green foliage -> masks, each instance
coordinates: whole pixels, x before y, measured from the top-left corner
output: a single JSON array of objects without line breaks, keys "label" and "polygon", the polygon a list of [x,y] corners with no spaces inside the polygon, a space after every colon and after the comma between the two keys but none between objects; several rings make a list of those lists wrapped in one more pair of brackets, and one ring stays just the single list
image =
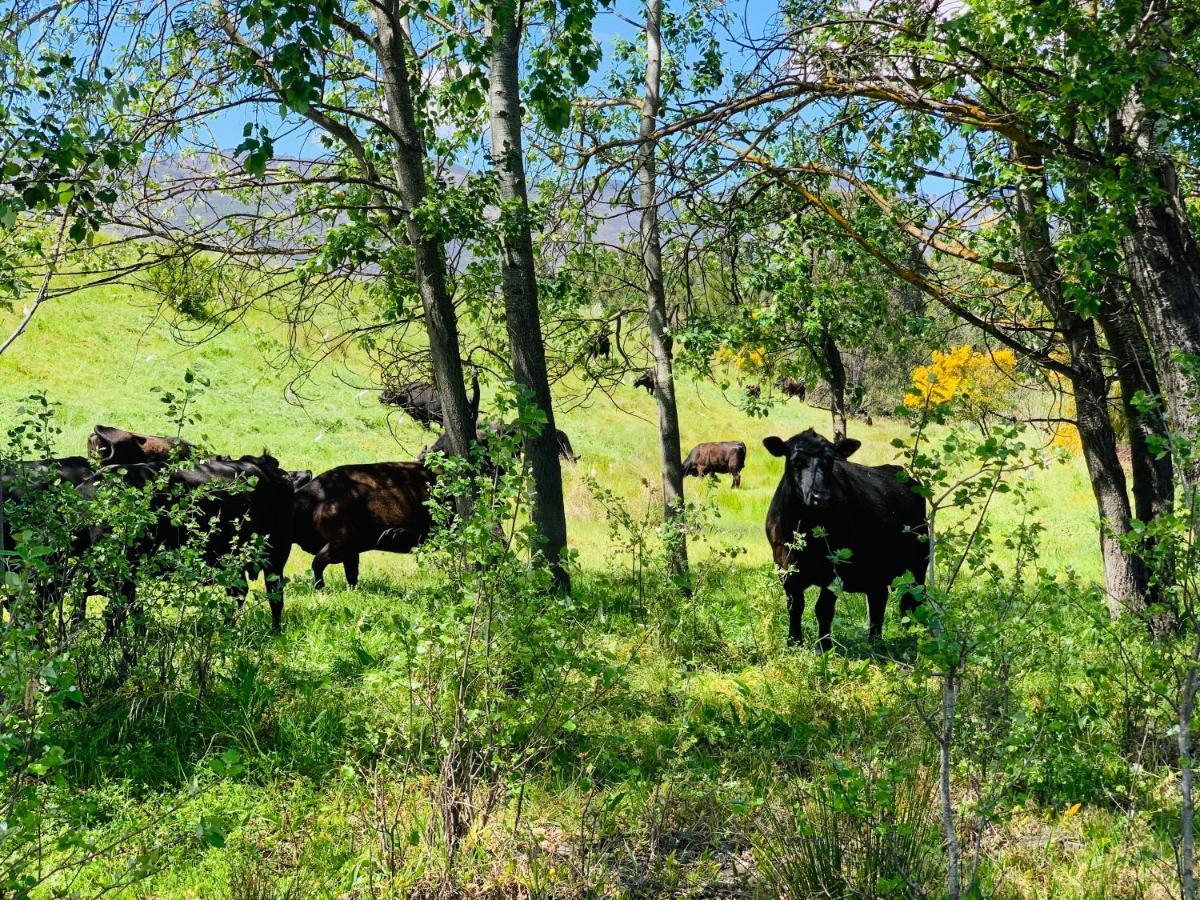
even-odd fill
[{"label": "green foliage", "polygon": [[[53,469],[20,461],[52,458],[57,429],[53,407],[41,395],[24,402],[0,458],[5,542],[12,544],[0,557],[0,597],[7,614],[0,628],[3,725],[0,731],[0,783],[4,784],[0,879],[21,897],[61,874],[75,872],[100,850],[69,825],[73,804],[62,810],[59,796],[71,780],[103,764],[105,752],[121,729],[139,730],[157,715],[173,721],[187,705],[206,702],[226,654],[241,643],[234,600],[227,590],[240,583],[245,568],[264,551],[258,542],[246,542],[212,566],[203,551],[214,525],[202,511],[204,491],[182,494],[163,471],[148,489],[127,486],[117,472],[105,471],[93,499],[59,478]],[[139,849],[131,833],[104,851],[130,854],[128,879],[136,880],[152,873],[157,852]],[[168,525],[189,534],[182,546],[147,554],[151,533]],[[224,778],[241,774],[240,752],[229,747],[211,761],[211,774]],[[219,816],[207,816],[197,824],[197,837],[209,846],[220,846],[226,828]],[[103,613],[89,615],[89,594],[105,594]],[[192,785],[180,800],[181,806],[200,788]],[[49,853],[55,861],[49,869],[41,862]]]},{"label": "green foliage", "polygon": [[[496,535],[472,525],[422,559],[367,553],[359,589],[311,590],[306,554],[294,552],[283,635],[270,636],[263,603],[251,599],[233,627],[217,621],[203,698],[195,678],[204,642],[168,628],[166,587],[154,588],[151,643],[174,659],[157,675],[145,651],[118,695],[94,700],[93,686],[115,672],[120,654],[98,647],[72,659],[83,706],[67,703],[48,738],[66,757],[35,785],[44,834],[74,833],[91,849],[112,848],[69,874],[94,889],[135,876],[149,893],[250,896],[361,891],[412,897],[439,885],[447,870],[439,796],[444,751],[430,737],[453,720],[455,671],[477,598],[497,594],[493,667],[476,655],[479,692],[466,695],[474,714],[456,746],[477,763],[474,825],[458,846],[455,884],[580,895],[752,890],[764,872],[751,852],[776,834],[768,823],[813,802],[834,759],[867,778],[856,747],[887,749],[871,763],[907,774],[935,764],[913,697],[931,709],[933,686],[910,678],[919,634],[890,617],[880,647],[867,642],[863,598],[843,595],[834,627],[844,646],[821,658],[785,648],[786,611],[762,532],[762,516],[780,473],[773,458],[751,449],[741,490],[689,481],[696,517],[694,598],[682,600],[664,575],[659,528],[646,482],[656,483],[651,399],[630,391],[617,398],[641,419],[604,404],[564,412],[560,421],[585,459],[564,474],[577,559],[571,601],[543,593],[540,573],[494,553]],[[1144,628],[1111,626],[1099,591],[1085,475],[1077,461],[1027,473],[1043,550],[1018,592],[1007,579],[994,588],[985,572],[960,579],[963,619],[988,626],[961,691],[955,779],[967,822],[986,822],[982,883],[1028,896],[1093,896],[1096,871],[1123,893],[1170,855],[1174,749],[1166,739],[1172,716],[1128,672],[1149,648]],[[162,327],[149,327],[125,295],[96,292],[64,300],[4,362],[0,388],[37,377],[64,400],[45,448],[28,442],[23,457],[80,452],[95,421],[172,434],[177,416],[149,386],[185,397],[187,367],[213,382],[188,403],[217,451],[236,453],[269,442],[290,467],[324,468],[353,459],[405,458],[425,439],[413,424],[397,423],[398,449],[375,399],[331,378],[312,382],[302,416],[281,403],[287,380],[262,360],[260,346],[278,352],[278,327],[259,318],[179,357]],[[727,429],[755,447],[762,436],[819,425],[820,413],[792,403],[762,423],[726,406],[713,386],[684,379],[680,393],[685,444]],[[1008,493],[992,505],[989,553],[1003,571],[1015,563],[1024,514]],[[866,462],[894,461],[901,424],[882,420],[861,432]],[[506,540],[525,522],[499,501],[510,489],[485,478],[481,490],[498,501],[479,516],[503,521]],[[97,371],[128,372],[124,390],[96,396]],[[852,822],[888,823],[888,809],[862,801]],[[87,640],[100,640],[105,605],[91,601]],[[998,790],[977,801],[971,779],[981,770]],[[495,574],[468,568],[457,556],[501,561]],[[79,369],[46,366],[69,346]],[[644,540],[640,587],[634,567],[634,531]],[[228,775],[213,769],[230,749],[240,758]],[[584,476],[593,476],[613,502],[594,500]],[[209,596],[217,618],[228,602],[219,590]],[[561,727],[530,725],[539,709]],[[512,767],[521,747],[535,752],[522,768]],[[971,435],[954,458],[968,466]],[[949,548],[953,511],[941,519]],[[940,425],[925,438],[941,451]]]},{"label": "green foliage", "polygon": [[846,760],[831,756],[809,780],[775,789],[776,799],[760,813],[761,828],[753,840],[764,886],[777,896],[849,898],[922,896],[934,892],[940,870],[936,860],[939,847],[933,776],[912,759],[898,761],[883,748],[875,752],[858,752]]},{"label": "green foliage", "polygon": [[[145,146],[140,137],[126,133],[119,118],[139,97],[139,88],[99,61],[110,58],[104,46],[105,29],[90,29],[87,14],[74,8],[31,17],[24,6],[0,12],[0,89],[5,99],[0,106],[0,309],[26,294],[36,273],[55,266],[63,246],[90,243],[109,219],[120,190],[122,174],[138,160]],[[51,222],[52,232],[41,240],[30,240],[32,229]]]}]

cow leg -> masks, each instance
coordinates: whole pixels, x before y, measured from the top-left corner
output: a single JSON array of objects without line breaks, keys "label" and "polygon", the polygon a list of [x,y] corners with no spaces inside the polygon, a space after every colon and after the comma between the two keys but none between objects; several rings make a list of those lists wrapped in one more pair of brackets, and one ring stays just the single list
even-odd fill
[{"label": "cow leg", "polygon": [[342,562],[347,583],[349,587],[354,588],[358,585],[359,573],[360,555],[357,553],[349,553]]},{"label": "cow leg", "polygon": [[[147,632],[144,611],[138,598],[134,581],[127,579],[123,579],[116,590],[111,591],[105,615],[107,640],[117,642],[121,650],[117,676],[118,683],[124,683],[137,662],[139,655],[139,646]],[[131,618],[133,622],[132,634],[125,633],[125,625]]]},{"label": "cow leg", "polygon": [[281,623],[284,595],[284,575],[280,572],[267,572],[265,578],[272,622],[272,631],[278,634],[281,630]]},{"label": "cow leg", "polygon": [[739,488],[741,484],[741,477],[740,470],[734,470],[732,474],[733,477],[732,482],[732,487],[735,489]]},{"label": "cow leg", "polygon": [[332,562],[331,557],[332,554],[331,545],[327,544],[315,554],[312,564],[312,569],[314,581],[314,588],[322,591],[325,587],[324,572],[328,565]]},{"label": "cow leg", "polygon": [[867,594],[869,629],[869,636],[872,641],[877,641],[881,639],[888,594],[886,587],[874,589]]},{"label": "cow leg", "polygon": [[822,587],[816,603],[816,615],[818,626],[818,651],[822,653],[826,652],[832,648],[831,633],[831,628],[836,602],[836,595],[827,587]]},{"label": "cow leg", "polygon": [[789,627],[788,644],[799,646],[803,644],[802,618],[805,606],[805,590],[807,586],[795,573],[784,577],[784,587],[788,601]]},{"label": "cow leg", "polygon": [[240,613],[244,605],[248,592],[248,585],[246,579],[252,577],[249,572],[244,577],[240,579],[238,583],[226,587],[226,592],[228,597],[236,602],[236,609]]}]

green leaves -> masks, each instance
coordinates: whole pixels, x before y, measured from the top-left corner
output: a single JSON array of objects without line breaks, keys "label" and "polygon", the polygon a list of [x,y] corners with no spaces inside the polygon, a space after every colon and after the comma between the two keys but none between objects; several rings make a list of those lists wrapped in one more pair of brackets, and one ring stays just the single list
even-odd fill
[{"label": "green leaves", "polygon": [[274,155],[274,146],[269,130],[264,126],[257,126],[258,137],[254,137],[255,126],[248,122],[244,129],[244,139],[234,150],[235,154],[247,154],[243,164],[251,175],[261,176],[265,174],[267,164]]},{"label": "green leaves", "polygon": [[558,0],[554,3],[543,0],[542,7],[552,23],[553,39],[531,45],[527,79],[530,83],[525,93],[526,102],[552,132],[561,132],[569,123],[577,88],[585,84],[601,60],[600,48],[594,37],[592,27],[597,8],[596,0]]}]

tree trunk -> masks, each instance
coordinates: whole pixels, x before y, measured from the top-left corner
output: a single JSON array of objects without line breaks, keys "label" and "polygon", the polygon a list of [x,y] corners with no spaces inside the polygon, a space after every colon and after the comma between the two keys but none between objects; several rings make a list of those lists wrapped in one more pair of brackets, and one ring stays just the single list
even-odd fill
[{"label": "tree trunk", "polygon": [[1147,603],[1148,581],[1145,565],[1121,546],[1119,539],[1130,532],[1131,514],[1124,471],[1119,462],[1115,435],[1109,415],[1105,380],[1098,364],[1098,345],[1093,356],[1089,345],[1096,344],[1095,335],[1089,324],[1081,321],[1085,334],[1073,337],[1074,350],[1069,350],[1072,365],[1077,368],[1082,364],[1090,369],[1071,378],[1076,404],[1076,417],[1086,464],[1101,523],[1100,539],[1110,613],[1115,617],[1126,611],[1143,612]]},{"label": "tree trunk", "polygon": [[947,864],[947,897],[951,900],[958,900],[962,896],[960,843],[958,839],[951,781],[952,756],[958,687],[957,671],[953,668],[941,675],[942,689],[941,728],[939,735],[939,792],[942,814],[943,835],[946,842]]},{"label": "tree trunk", "polygon": [[1194,647],[1182,687],[1177,722],[1178,729],[1177,742],[1181,780],[1180,786],[1181,811],[1179,856],[1178,860],[1181,897],[1185,900],[1196,900],[1196,883],[1194,867],[1194,767],[1191,729],[1194,705],[1200,673],[1197,669],[1197,657],[1200,653],[1200,647]]},{"label": "tree trunk", "polygon": [[[395,138],[396,150],[393,167],[405,209],[403,217],[407,240],[413,249],[417,281],[422,300],[436,386],[444,411],[443,425],[452,454],[465,458],[475,437],[477,410],[468,399],[465,387],[456,313],[448,286],[444,246],[438,238],[425,234],[419,222],[411,213],[425,201],[427,188],[424,145],[415,112],[404,36],[395,2],[390,0],[385,5],[371,5],[371,12],[376,26],[388,119]],[[460,498],[460,513],[465,512],[470,498]]]},{"label": "tree trunk", "polygon": [[[1143,17],[1163,45],[1163,52],[1130,92],[1124,105],[1109,118],[1110,141],[1114,151],[1127,157],[1143,180],[1128,223],[1129,232],[1122,242],[1137,304],[1155,357],[1171,429],[1191,442],[1200,436],[1200,300],[1200,253],[1172,158],[1161,146],[1163,130],[1157,110],[1143,100],[1147,92],[1157,90],[1164,75],[1164,60],[1174,40],[1166,7],[1153,0],[1143,0]],[[1190,507],[1200,484],[1200,454],[1180,454],[1179,474]]]},{"label": "tree trunk", "polygon": [[1100,539],[1110,613],[1115,616],[1126,610],[1144,610],[1148,580],[1144,565],[1120,546],[1119,538],[1131,531],[1131,514],[1124,471],[1120,464],[1115,434],[1108,412],[1107,385],[1099,343],[1092,323],[1083,319],[1061,292],[1062,278],[1044,209],[1048,200],[1041,159],[1015,145],[1014,156],[1025,169],[1025,176],[1016,192],[1016,222],[1021,239],[1025,277],[1053,315],[1064,340],[1071,369],[1070,380],[1076,403],[1077,424],[1089,477],[1100,517]]},{"label": "tree trunk", "polygon": [[[640,234],[650,343],[655,365],[655,394],[658,411],[664,518],[667,522],[680,522],[684,509],[684,487],[679,422],[673,375],[673,350],[665,292],[657,193],[656,142],[652,137],[657,127],[660,104],[662,0],[647,0],[645,25],[647,58],[639,135],[638,168],[641,207]],[[681,527],[671,535],[670,560],[673,574],[685,582],[688,574],[687,536]]]},{"label": "tree trunk", "polygon": [[567,531],[555,423],[541,327],[521,131],[521,100],[519,90],[520,25],[516,0],[502,0],[488,6],[486,26],[491,42],[488,92],[492,157],[504,212],[500,226],[501,240],[500,269],[514,380],[526,391],[545,419],[542,429],[525,439],[525,454],[532,476],[534,492],[532,507],[533,522],[544,543],[542,549],[560,587],[569,590],[569,578],[562,560],[567,544]]},{"label": "tree trunk", "polygon": [[[1174,502],[1174,476],[1172,456],[1162,449],[1156,454],[1152,447],[1169,447],[1169,429],[1161,408],[1157,405],[1160,389],[1152,355],[1136,313],[1119,284],[1110,279],[1105,285],[1097,317],[1114,360],[1129,436],[1134,514],[1138,520],[1148,523],[1171,510]],[[1165,589],[1174,582],[1175,573],[1167,560],[1154,553],[1152,544],[1146,541],[1140,553],[1147,580],[1145,599],[1146,606],[1155,607],[1148,624],[1154,635],[1170,634],[1176,624],[1176,611],[1162,605],[1170,595]],[[1136,401],[1140,393],[1151,401],[1149,407]]]},{"label": "tree trunk", "polygon": [[[1161,380],[1165,405],[1174,431],[1190,437],[1200,434],[1200,366],[1189,364],[1181,356],[1200,358],[1200,255],[1172,162],[1164,156],[1154,166],[1154,178],[1162,196],[1138,202],[1124,245],[1126,259],[1149,340],[1153,348]],[[1200,456],[1193,456],[1179,470],[1185,488],[1190,493],[1200,486]]]},{"label": "tree trunk", "polygon": [[1113,358],[1121,392],[1121,400],[1129,428],[1134,515],[1140,520],[1147,523],[1173,507],[1174,483],[1172,459],[1167,452],[1156,458],[1151,448],[1154,443],[1166,448],[1169,435],[1167,423],[1160,409],[1154,406],[1144,409],[1134,402],[1139,393],[1152,402],[1160,398],[1161,390],[1151,351],[1137,316],[1127,296],[1115,280],[1109,279],[1106,284],[1097,318]]},{"label": "tree trunk", "polygon": [[822,365],[830,391],[830,409],[832,416],[833,438],[835,442],[847,436],[846,389],[846,373],[843,359],[839,347],[826,329],[821,348]]}]

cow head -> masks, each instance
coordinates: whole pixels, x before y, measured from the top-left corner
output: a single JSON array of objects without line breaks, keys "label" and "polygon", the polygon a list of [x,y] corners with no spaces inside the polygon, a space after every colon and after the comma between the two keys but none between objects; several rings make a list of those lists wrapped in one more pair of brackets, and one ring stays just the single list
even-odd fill
[{"label": "cow head", "polygon": [[411,397],[406,386],[385,388],[379,396],[379,402],[384,405],[394,406],[403,408],[411,404]]},{"label": "cow head", "polygon": [[191,453],[191,445],[181,439],[149,435],[141,435],[105,425],[96,425],[87,442],[89,453],[99,458],[103,465],[122,465],[152,461],[169,461],[174,457],[185,458]]},{"label": "cow head", "polygon": [[764,447],[774,456],[785,458],[784,479],[788,479],[805,506],[817,509],[827,508],[832,500],[833,486],[833,471],[835,462],[849,458],[861,445],[861,441],[845,438],[832,443],[810,428],[786,441],[778,437],[768,437],[763,440]]},{"label": "cow head", "polygon": [[299,490],[313,480],[313,472],[310,470],[292,470],[287,472],[287,475],[292,484],[294,490]]}]

